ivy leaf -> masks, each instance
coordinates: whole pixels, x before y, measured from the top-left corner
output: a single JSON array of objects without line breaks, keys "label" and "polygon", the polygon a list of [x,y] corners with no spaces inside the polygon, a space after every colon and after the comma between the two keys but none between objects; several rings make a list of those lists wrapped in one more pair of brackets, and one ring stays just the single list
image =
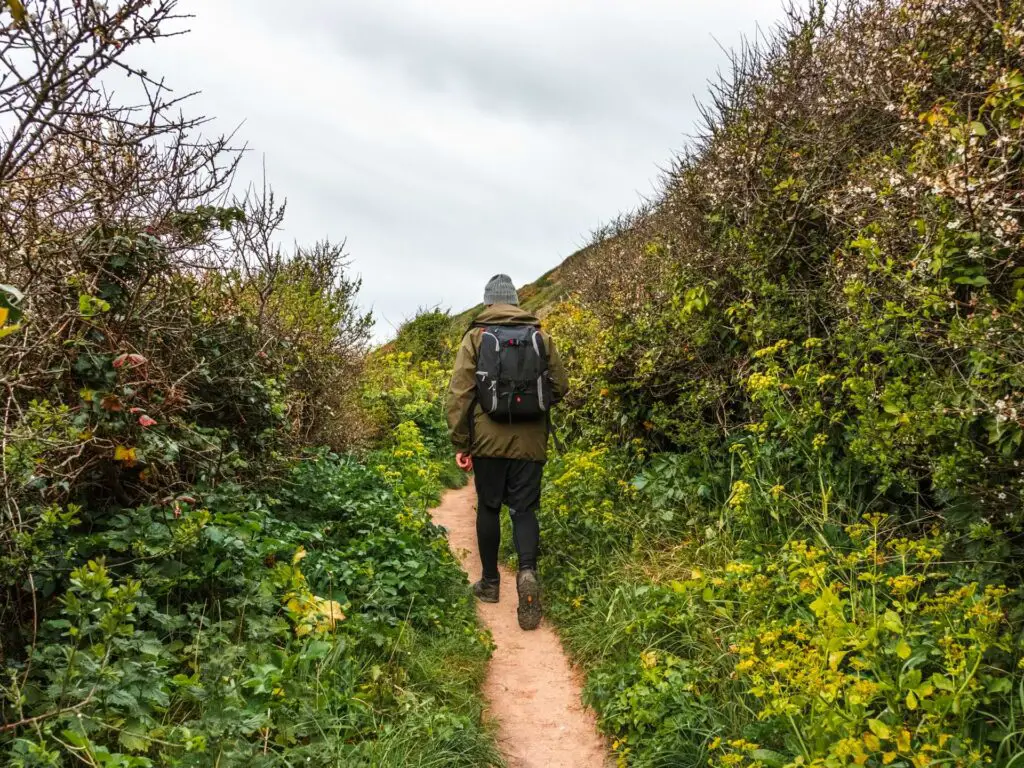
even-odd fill
[{"label": "ivy leaf", "polygon": [[111,309],[111,305],[106,301],[87,294],[80,294],[78,298],[79,313],[84,317],[91,317],[102,313],[107,312]]},{"label": "ivy leaf", "polygon": [[898,633],[903,633],[903,624],[899,614],[891,610],[887,610],[882,618],[881,625],[884,629]]},{"label": "ivy leaf", "polygon": [[877,719],[869,718],[867,721],[868,726],[874,735],[881,739],[889,739],[891,735],[889,727],[881,721]]},{"label": "ivy leaf", "polygon": [[905,660],[910,657],[912,650],[910,646],[906,641],[901,639],[897,644],[895,649],[897,654],[900,659]]},{"label": "ivy leaf", "polygon": [[955,278],[953,282],[957,284],[969,285],[975,287],[979,287],[989,285],[990,281],[983,275],[974,275],[972,276],[962,276]]},{"label": "ivy leaf", "polygon": [[948,678],[935,672],[930,679],[931,683],[939,690],[948,692],[952,692],[956,690],[954,683]]}]

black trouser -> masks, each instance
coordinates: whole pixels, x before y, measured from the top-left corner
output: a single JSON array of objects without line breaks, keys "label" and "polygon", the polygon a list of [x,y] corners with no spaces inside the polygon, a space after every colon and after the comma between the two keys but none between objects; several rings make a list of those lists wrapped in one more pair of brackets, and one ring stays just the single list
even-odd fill
[{"label": "black trouser", "polygon": [[539,543],[539,527],[536,514],[540,504],[543,462],[514,459],[474,457],[475,484],[478,498],[477,515],[477,533],[484,578],[495,581],[499,580],[498,555],[500,540],[500,513],[503,503],[508,506],[513,530],[513,539],[519,562],[519,570],[535,569]]}]

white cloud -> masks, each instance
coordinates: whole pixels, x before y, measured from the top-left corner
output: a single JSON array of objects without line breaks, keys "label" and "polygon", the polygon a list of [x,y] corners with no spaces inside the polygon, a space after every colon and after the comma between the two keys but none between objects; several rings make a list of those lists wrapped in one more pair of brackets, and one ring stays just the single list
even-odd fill
[{"label": "white cloud", "polygon": [[575,250],[594,226],[635,204],[694,125],[707,81],[728,62],[717,41],[732,47],[778,17],[782,8],[775,0],[661,1],[580,0],[499,2],[383,0],[307,0],[298,4],[273,0],[182,0],[181,9],[192,14],[191,34],[162,43],[144,54],[146,65],[180,91],[201,90],[192,108],[214,117],[216,130],[228,131],[244,121],[239,136],[253,150],[241,169],[240,183],[259,179],[264,161],[271,184],[290,201],[284,237],[306,243],[327,236],[348,239],[354,269],[364,277],[363,302],[377,313],[380,336],[421,305],[441,304],[459,310],[478,301],[487,277],[505,270],[520,284],[534,279]]}]

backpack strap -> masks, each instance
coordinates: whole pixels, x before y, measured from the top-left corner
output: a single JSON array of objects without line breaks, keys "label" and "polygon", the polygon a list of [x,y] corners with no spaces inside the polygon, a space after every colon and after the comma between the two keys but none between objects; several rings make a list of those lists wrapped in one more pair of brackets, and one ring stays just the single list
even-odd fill
[{"label": "backpack strap", "polygon": [[534,339],[536,348],[545,368],[549,368],[550,363],[547,345],[542,334],[540,325],[533,326],[535,334]]},{"label": "backpack strap", "polygon": [[[474,387],[473,397],[470,403],[466,417],[467,421],[467,429],[469,437],[469,453],[472,457],[475,443],[475,414],[476,410],[479,405],[479,400],[476,393],[476,388]],[[485,329],[493,324],[484,323],[473,320],[470,323],[465,332],[467,334],[477,328]],[[480,354],[478,349],[477,354]]]},{"label": "backpack strap", "polygon": [[[552,418],[552,404],[549,405],[545,412],[545,418],[547,435],[553,440],[556,451],[561,454],[565,452],[565,448],[555,428]],[[550,363],[547,346],[542,336],[540,336],[540,325],[535,326],[537,346],[538,351],[545,369],[545,375],[548,375]]]},{"label": "backpack strap", "polygon": [[553,441],[557,453],[561,454],[565,454],[565,447],[556,430],[553,424],[550,407],[546,412],[546,426],[548,435]]}]

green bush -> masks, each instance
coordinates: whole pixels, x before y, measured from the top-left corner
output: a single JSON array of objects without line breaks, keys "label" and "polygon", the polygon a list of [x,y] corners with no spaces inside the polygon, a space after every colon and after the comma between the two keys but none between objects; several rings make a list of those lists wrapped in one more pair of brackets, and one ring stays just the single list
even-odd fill
[{"label": "green bush", "polygon": [[[744,507],[754,501],[750,491],[734,490],[718,521],[686,515],[686,508],[651,487],[659,481],[643,474],[631,485],[619,479],[636,461],[607,448],[575,449],[550,464],[541,519],[545,554],[540,566],[550,610],[570,651],[589,670],[584,698],[595,709],[623,765],[719,764],[724,765],[894,765],[901,766],[1010,764],[1024,749],[1024,733],[1018,715],[1021,660],[1019,590],[968,579],[972,565],[948,558],[959,542],[937,526],[921,536],[894,518],[875,513],[844,527],[809,528],[781,545],[745,536]],[[776,488],[773,504],[783,509],[793,501]]]},{"label": "green bush", "polygon": [[[71,573],[68,589],[51,597],[31,650],[23,662],[8,661],[3,705],[5,722],[21,724],[0,736],[0,748],[11,765],[58,765],[72,753],[105,765],[326,765],[439,764],[480,765],[495,760],[490,740],[480,725],[480,704],[474,695],[489,654],[489,639],[479,632],[463,574],[425,512],[422,487],[410,490],[402,479],[410,473],[402,449],[394,450],[374,469],[349,458],[326,455],[295,464],[271,494],[226,483],[169,506],[125,509],[88,533],[71,536],[64,556],[85,562]],[[437,662],[439,652],[450,661],[447,668]]]},{"label": "green bush", "polygon": [[420,309],[413,318],[407,320],[400,325],[393,340],[388,346],[389,351],[408,354],[413,364],[433,361],[448,366],[453,360],[459,339],[458,335],[466,329],[456,327],[456,321],[447,310],[435,309],[430,310]]},{"label": "green bush", "polygon": [[[101,73],[140,43],[175,33],[174,3],[133,2],[90,6],[58,0],[0,29],[0,71],[18,73],[2,97],[14,119],[0,164],[0,386],[4,401],[0,502],[0,764],[14,766],[477,766],[501,763],[481,719],[479,688],[491,645],[479,628],[463,574],[426,510],[441,494],[439,406],[389,393],[363,398],[370,317],[357,308],[358,280],[351,278],[343,248],[326,242],[285,253],[276,246],[284,210],[268,190],[233,200],[226,189],[238,159],[225,139],[207,139],[147,78],[148,108],[127,107],[101,94]],[[375,435],[379,404],[394,422]],[[61,119],[35,122],[37,108]]]}]

